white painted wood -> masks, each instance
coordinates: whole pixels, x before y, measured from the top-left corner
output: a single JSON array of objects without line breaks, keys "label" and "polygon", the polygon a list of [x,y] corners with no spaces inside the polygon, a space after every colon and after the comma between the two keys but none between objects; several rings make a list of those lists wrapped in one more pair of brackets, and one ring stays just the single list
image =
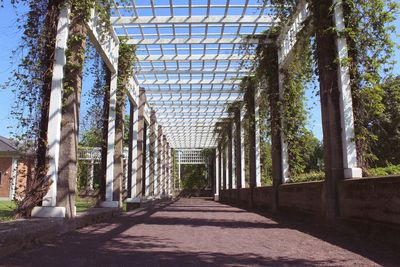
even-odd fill
[{"label": "white painted wood", "polygon": [[16,189],[17,191],[16,185],[17,185],[18,167],[18,159],[13,157],[12,160],[11,180],[10,187],[10,192],[9,196],[11,200],[15,199],[16,195]]},{"label": "white painted wood", "polygon": [[52,182],[49,190],[43,199],[42,204],[44,206],[56,206],[57,188],[57,184],[59,167],[60,147],[61,131],[62,109],[62,93],[63,89],[64,67],[66,63],[66,55],[68,35],[70,7],[65,5],[60,11],[59,19],[57,27],[57,34],[55,46],[55,51],[52,82],[51,86],[51,90],[49,110],[48,133],[48,146],[49,168],[47,174]]},{"label": "white painted wood", "polygon": [[139,61],[143,62],[144,61],[201,61],[201,62],[205,61],[226,60],[235,61],[239,61],[247,59],[250,60],[254,60],[255,56],[254,55],[242,54],[237,55],[233,54],[226,54],[228,55],[222,54],[217,54],[199,55],[193,54],[195,55],[191,55],[186,55],[150,55],[139,55],[137,56]]},{"label": "white painted wood", "polygon": [[147,128],[146,135],[147,142],[146,143],[146,153],[145,157],[146,161],[145,178],[145,195],[146,197],[150,196],[150,131],[151,133],[149,125]]},{"label": "white painted wood", "polygon": [[246,16],[232,15],[230,16],[190,16],[192,17],[176,16],[171,17],[169,16],[162,16],[152,17],[148,16],[132,17],[115,17],[111,18],[111,22],[115,27],[120,26],[134,25],[155,24],[221,24],[219,23],[228,24],[252,24],[256,23],[261,24],[267,24],[276,22],[275,17],[266,15],[264,16]]},{"label": "white painted wood", "polygon": [[[283,132],[284,131],[280,131],[281,143],[281,157],[282,173],[281,175],[282,181],[280,182],[285,183],[289,182],[289,161],[288,148],[285,136]],[[284,82],[283,74],[279,71],[279,91],[280,99],[283,99],[284,87],[283,81]],[[284,120],[282,115],[281,117],[281,126],[285,125],[284,124]],[[281,114],[283,111],[281,106],[281,108]]]},{"label": "white painted wood", "polygon": [[236,123],[232,123],[232,134],[231,132],[232,140],[232,144],[231,148],[232,152],[232,188],[235,189],[237,188],[237,181],[236,170],[237,166],[236,161],[235,141],[236,130]]},{"label": "white painted wood", "polygon": [[[345,178],[358,178],[362,177],[362,169],[357,167],[357,156],[356,145],[354,141],[355,136],[354,129],[354,120],[352,99],[350,81],[350,72],[347,64],[341,64],[338,68],[338,76],[339,78],[338,83],[341,94],[340,103],[340,109],[342,132],[343,161],[344,167],[344,174]],[[338,31],[341,32],[345,30],[345,24],[343,14],[342,0],[334,0],[334,17],[335,25]],[[342,37],[337,37],[336,40],[339,61],[342,62],[348,58],[348,51],[346,38]]]},{"label": "white painted wood", "polygon": [[131,187],[132,196],[137,194],[137,189],[136,191],[137,185],[137,174],[138,154],[138,133],[139,115],[138,117],[139,112],[138,105],[135,105],[134,109],[133,124],[133,134],[132,143],[133,141],[132,151],[133,155],[132,156],[133,161],[132,162],[132,182],[131,180],[132,189]]},{"label": "white painted wood", "polygon": [[91,17],[87,24],[88,31],[88,35],[92,43],[101,56],[107,66],[112,73],[116,73],[118,68],[118,56],[119,40],[113,28],[111,26],[109,29],[105,28],[98,16],[94,8],[91,12]]},{"label": "white painted wood", "polygon": [[260,94],[260,90],[258,86],[255,90],[256,90],[255,95],[255,102],[254,100],[255,106],[255,137],[256,145],[255,149],[256,171],[256,187],[260,187],[261,185],[261,141],[260,120],[260,115],[259,108],[260,110],[259,104]]},{"label": "white painted wood", "polygon": [[219,156],[221,152],[220,153],[218,146],[216,149],[215,166],[215,192],[214,199],[215,201],[219,201],[219,193],[220,189],[219,186],[220,186],[219,182],[221,178],[221,171],[219,163]]},{"label": "white painted wood", "polygon": [[279,52],[280,56],[278,60],[280,66],[286,65],[290,60],[291,55],[294,47],[297,41],[296,35],[303,29],[305,20],[312,14],[309,8],[309,4],[306,1],[302,0],[298,5],[294,16],[294,20],[283,28],[277,42],[278,42]]},{"label": "white painted wood", "polygon": [[156,123],[154,127],[155,127],[155,134],[154,132],[155,137],[155,141],[154,148],[155,146],[154,157],[154,194],[156,197],[159,193],[158,191],[159,179],[160,177],[158,171],[158,157],[159,153],[158,148],[158,124]]},{"label": "white painted wood", "polygon": [[114,165],[115,143],[115,131],[116,109],[116,104],[117,98],[116,100],[117,82],[117,72],[111,76],[110,91],[109,112],[108,125],[108,129],[107,152],[107,157],[106,180],[106,202],[110,202],[113,201],[113,191],[114,169]]},{"label": "white painted wood", "polygon": [[245,113],[241,108],[240,111],[240,121],[241,119],[240,127],[240,131],[241,145],[240,149],[241,157],[241,188],[246,188],[246,184],[245,177],[246,173],[245,172],[245,151],[244,147],[245,141],[245,130],[243,126],[244,120],[244,113]]},{"label": "white painted wood", "polygon": [[89,189],[93,190],[94,189],[93,184],[94,186],[94,165],[95,163],[93,159],[89,161],[89,186],[88,184]]}]

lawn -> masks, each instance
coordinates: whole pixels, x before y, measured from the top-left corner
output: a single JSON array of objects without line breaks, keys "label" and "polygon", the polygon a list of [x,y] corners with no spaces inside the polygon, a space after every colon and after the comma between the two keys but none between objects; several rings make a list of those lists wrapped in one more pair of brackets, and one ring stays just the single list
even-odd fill
[{"label": "lawn", "polygon": [[96,202],[92,199],[85,199],[78,197],[76,199],[76,204],[75,202],[77,212],[84,212],[95,206]]},{"label": "lawn", "polygon": [[15,203],[12,201],[1,201],[0,199],[0,222],[4,221],[8,221],[13,219],[13,213],[16,207]]},{"label": "lawn", "polygon": [[[16,207],[15,203],[12,201],[6,201],[8,200],[1,201],[0,199],[0,222],[12,220],[13,218],[13,213]],[[95,201],[89,199],[85,199],[77,198],[76,200],[76,204],[77,212],[83,212],[88,210],[94,206],[95,206]]]}]

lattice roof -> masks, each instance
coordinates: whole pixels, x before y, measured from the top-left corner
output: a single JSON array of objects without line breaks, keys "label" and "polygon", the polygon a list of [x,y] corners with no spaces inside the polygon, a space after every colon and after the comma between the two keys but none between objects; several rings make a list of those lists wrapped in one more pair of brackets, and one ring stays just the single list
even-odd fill
[{"label": "lattice roof", "polygon": [[147,98],[151,107],[157,111],[157,118],[173,148],[204,148],[217,146],[213,133],[214,125],[219,119],[227,117],[226,104],[242,98],[238,87],[241,77],[248,75],[248,70],[240,63],[252,60],[251,56],[241,53],[241,44],[256,42],[245,37],[249,35],[259,34],[269,29],[274,21],[268,14],[271,7],[264,4],[259,0],[138,0],[126,1],[122,4],[114,0],[112,20],[117,35],[128,37],[128,43],[137,45],[137,54],[139,61],[136,67],[136,74],[139,84],[146,89]]}]

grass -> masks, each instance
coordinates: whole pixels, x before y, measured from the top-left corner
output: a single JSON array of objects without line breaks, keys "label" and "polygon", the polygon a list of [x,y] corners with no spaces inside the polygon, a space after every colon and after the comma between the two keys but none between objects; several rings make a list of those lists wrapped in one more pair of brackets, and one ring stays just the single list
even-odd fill
[{"label": "grass", "polygon": [[84,212],[95,206],[96,203],[95,200],[87,198],[83,199],[84,198],[77,197],[76,200],[76,204],[75,202],[77,212]]},{"label": "grass", "polygon": [[12,220],[13,218],[13,213],[16,207],[15,203],[12,201],[0,201],[0,222]]}]

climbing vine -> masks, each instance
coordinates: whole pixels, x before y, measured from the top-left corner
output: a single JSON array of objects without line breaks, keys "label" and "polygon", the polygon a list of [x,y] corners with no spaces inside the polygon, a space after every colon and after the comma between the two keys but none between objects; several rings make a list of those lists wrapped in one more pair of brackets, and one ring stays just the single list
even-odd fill
[{"label": "climbing vine", "polygon": [[399,2],[391,0],[371,0],[367,1],[359,0],[343,0],[346,27],[344,31],[339,33],[347,38],[349,49],[349,58],[341,64],[348,64],[350,68],[355,121],[356,139],[359,165],[365,169],[375,161],[378,160],[372,148],[377,140],[377,136],[371,131],[371,123],[375,117],[381,117],[385,112],[385,104],[383,101],[384,90],[382,87],[383,82],[392,75],[393,62],[393,55],[395,47],[395,43],[391,40],[391,34],[395,33],[395,27],[393,23],[399,13]]}]

